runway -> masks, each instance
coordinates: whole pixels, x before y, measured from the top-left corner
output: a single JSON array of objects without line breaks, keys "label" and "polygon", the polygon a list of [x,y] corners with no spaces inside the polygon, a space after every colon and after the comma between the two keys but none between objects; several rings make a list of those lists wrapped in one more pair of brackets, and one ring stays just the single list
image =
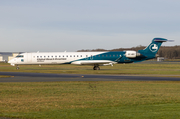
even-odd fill
[{"label": "runway", "polygon": [[11,76],[13,77],[5,78],[0,78],[0,82],[48,82],[65,81],[180,81],[180,78],[164,77],[153,77],[147,76],[123,75],[103,75],[79,74],[57,74],[39,73],[34,73],[16,72],[0,72],[0,75],[6,75]]}]

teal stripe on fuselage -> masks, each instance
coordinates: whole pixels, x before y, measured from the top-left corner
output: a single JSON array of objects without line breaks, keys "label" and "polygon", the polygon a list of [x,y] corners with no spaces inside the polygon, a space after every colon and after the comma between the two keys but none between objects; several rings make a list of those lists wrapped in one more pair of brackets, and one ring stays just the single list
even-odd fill
[{"label": "teal stripe on fuselage", "polygon": [[96,55],[85,58],[80,59],[76,60],[75,60],[71,62],[65,63],[68,64],[69,64],[76,61],[92,60],[108,60],[119,63],[129,63],[143,61],[145,60],[145,57],[140,57],[131,59],[126,57],[125,54],[125,52],[123,51],[119,52],[105,52],[101,54]]}]

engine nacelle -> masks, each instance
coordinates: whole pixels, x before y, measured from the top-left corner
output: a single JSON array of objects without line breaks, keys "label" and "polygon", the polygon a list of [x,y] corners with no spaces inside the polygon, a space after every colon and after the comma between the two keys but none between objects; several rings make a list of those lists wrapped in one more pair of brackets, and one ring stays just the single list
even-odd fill
[{"label": "engine nacelle", "polygon": [[135,58],[141,55],[141,54],[135,51],[126,51],[125,56],[128,58]]}]

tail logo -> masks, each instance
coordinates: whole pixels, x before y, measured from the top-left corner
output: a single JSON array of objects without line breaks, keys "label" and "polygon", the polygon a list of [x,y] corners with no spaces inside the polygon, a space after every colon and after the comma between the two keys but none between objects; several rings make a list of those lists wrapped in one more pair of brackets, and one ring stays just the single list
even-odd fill
[{"label": "tail logo", "polygon": [[156,52],[158,50],[158,46],[155,44],[151,44],[150,47],[149,47],[152,52]]}]

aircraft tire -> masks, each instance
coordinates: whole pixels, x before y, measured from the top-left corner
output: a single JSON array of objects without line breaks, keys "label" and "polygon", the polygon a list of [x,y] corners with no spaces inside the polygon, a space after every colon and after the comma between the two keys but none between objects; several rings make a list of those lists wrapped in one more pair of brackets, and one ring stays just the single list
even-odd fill
[{"label": "aircraft tire", "polygon": [[16,69],[19,70],[19,66],[17,65]]},{"label": "aircraft tire", "polygon": [[93,70],[100,70],[100,67],[99,66],[95,66],[94,65]]}]

